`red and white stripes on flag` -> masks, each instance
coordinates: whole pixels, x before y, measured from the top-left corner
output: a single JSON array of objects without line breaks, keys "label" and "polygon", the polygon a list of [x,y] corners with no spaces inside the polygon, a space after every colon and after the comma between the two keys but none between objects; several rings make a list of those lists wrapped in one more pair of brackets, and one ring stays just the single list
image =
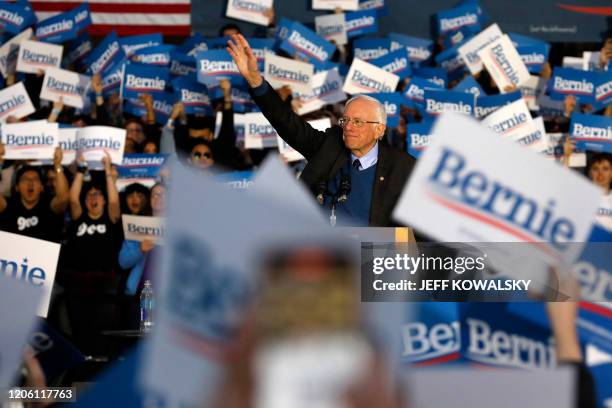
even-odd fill
[{"label": "red and white stripes on flag", "polygon": [[[93,24],[87,30],[92,35],[105,35],[114,30],[120,35],[129,35],[144,34],[160,32],[166,35],[189,35],[191,31],[191,7],[190,0],[97,0],[88,2],[92,17]],[[59,13],[71,10],[81,4],[83,0],[45,0],[30,2],[35,11],[39,21],[43,20]]]}]

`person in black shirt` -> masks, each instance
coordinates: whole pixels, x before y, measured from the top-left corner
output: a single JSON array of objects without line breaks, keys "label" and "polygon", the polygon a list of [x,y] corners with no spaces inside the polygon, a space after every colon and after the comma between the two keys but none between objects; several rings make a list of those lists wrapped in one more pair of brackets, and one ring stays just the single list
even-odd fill
[{"label": "person in black shirt", "polygon": [[67,308],[75,345],[85,353],[96,354],[105,352],[105,345],[100,336],[100,331],[113,328],[118,318],[119,308],[116,297],[120,276],[117,272],[117,258],[121,240],[119,195],[116,188],[109,155],[103,159],[106,182],[106,196],[102,187],[94,183],[83,186],[84,172],[77,172],[70,190],[70,215],[72,222],[69,228],[66,249],[62,261],[62,283],[66,289]]},{"label": "person in black shirt", "polygon": [[[57,242],[61,239],[63,216],[68,204],[68,182],[64,174],[61,164],[63,154],[61,148],[57,147],[55,151],[53,162],[53,168],[56,174],[55,193],[53,197],[45,193],[40,168],[26,165],[18,170],[16,176],[15,194],[9,201],[0,195],[0,229],[5,231],[40,239]],[[0,144],[0,165],[4,155],[4,147]]]}]

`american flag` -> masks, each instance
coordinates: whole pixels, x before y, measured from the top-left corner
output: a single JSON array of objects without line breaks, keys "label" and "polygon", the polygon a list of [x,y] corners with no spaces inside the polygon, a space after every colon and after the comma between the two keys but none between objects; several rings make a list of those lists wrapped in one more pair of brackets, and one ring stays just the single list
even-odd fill
[{"label": "american flag", "polygon": [[[93,23],[87,30],[92,35],[105,35],[114,29],[120,35],[131,35],[161,32],[166,35],[189,35],[191,31],[191,7],[190,0],[97,0],[95,1],[88,1]],[[35,11],[39,21],[60,13],[68,11],[79,5],[84,1],[68,0],[46,0],[30,2]]]}]

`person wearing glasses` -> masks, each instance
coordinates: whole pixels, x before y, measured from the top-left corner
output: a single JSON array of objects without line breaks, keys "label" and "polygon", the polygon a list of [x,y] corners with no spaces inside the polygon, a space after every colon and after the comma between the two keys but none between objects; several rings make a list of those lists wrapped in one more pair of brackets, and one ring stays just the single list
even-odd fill
[{"label": "person wearing glasses", "polygon": [[346,103],[343,117],[339,121],[339,126],[333,126],[324,132],[314,129],[286,105],[259,72],[256,58],[250,46],[242,35],[238,34],[229,39],[227,49],[249,86],[253,99],[282,139],[304,156],[308,162],[300,178],[316,196],[326,196],[325,203],[337,201],[342,192],[339,186],[344,185],[344,191],[351,190],[346,196],[347,200],[337,206],[337,224],[349,225],[392,226],[391,214],[415,163],[414,159],[404,152],[379,143],[386,130],[386,110],[376,99],[362,95],[355,96]]}]

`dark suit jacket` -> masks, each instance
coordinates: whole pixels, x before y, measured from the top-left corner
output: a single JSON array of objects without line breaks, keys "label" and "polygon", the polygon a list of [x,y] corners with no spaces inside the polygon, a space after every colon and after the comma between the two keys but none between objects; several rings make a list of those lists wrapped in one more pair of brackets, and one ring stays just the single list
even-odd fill
[{"label": "dark suit jacket", "polygon": [[[283,102],[269,84],[267,91],[260,96],[256,96],[251,89],[251,94],[264,115],[275,129],[281,138],[305,157],[308,163],[302,173],[301,179],[314,193],[319,182],[333,179],[346,163],[349,157],[348,151],[344,145],[342,129],[338,126],[333,126],[324,132],[314,129],[298,115],[293,112],[289,105]],[[379,151],[372,199],[369,218],[369,226],[392,226],[391,214],[416,161],[406,153],[379,143]]]}]

